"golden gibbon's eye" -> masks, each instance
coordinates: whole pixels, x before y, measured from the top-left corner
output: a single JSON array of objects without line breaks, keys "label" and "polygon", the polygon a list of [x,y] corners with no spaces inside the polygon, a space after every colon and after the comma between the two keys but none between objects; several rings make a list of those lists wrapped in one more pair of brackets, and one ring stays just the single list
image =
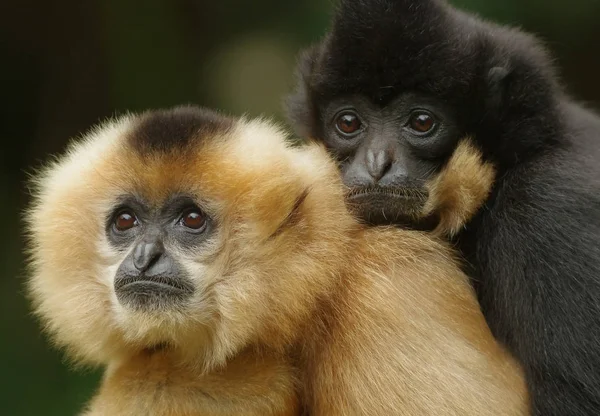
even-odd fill
[{"label": "golden gibbon's eye", "polygon": [[183,226],[192,230],[200,230],[205,226],[206,222],[206,218],[204,214],[200,210],[196,209],[191,209],[186,211],[181,218],[180,223]]},{"label": "golden gibbon's eye", "polygon": [[336,120],[336,128],[342,135],[347,136],[351,136],[358,132],[361,128],[362,124],[360,120],[357,115],[351,112],[345,112],[338,116]]},{"label": "golden gibbon's eye", "polygon": [[123,211],[117,215],[114,222],[115,228],[119,231],[125,231],[130,229],[138,225],[138,221],[136,217],[132,212],[128,211]]},{"label": "golden gibbon's eye", "polygon": [[435,120],[433,116],[429,113],[425,111],[415,111],[410,117],[409,123],[409,127],[414,131],[421,134],[429,132],[434,128],[435,124]]}]

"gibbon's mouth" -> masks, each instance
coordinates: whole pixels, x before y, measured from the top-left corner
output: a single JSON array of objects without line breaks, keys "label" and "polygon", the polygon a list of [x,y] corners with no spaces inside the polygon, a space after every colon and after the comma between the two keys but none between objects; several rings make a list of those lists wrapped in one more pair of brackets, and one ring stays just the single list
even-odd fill
[{"label": "gibbon's mouth", "polygon": [[427,190],[422,188],[410,187],[355,187],[348,191],[346,196],[349,201],[360,204],[369,202],[374,199],[381,200],[396,200],[396,203],[404,201],[408,210],[413,211],[417,208],[420,213],[429,196]]},{"label": "gibbon's mouth", "polygon": [[115,279],[114,288],[119,301],[137,306],[147,306],[158,302],[162,303],[169,300],[182,300],[194,292],[194,287],[191,282],[181,278],[174,278],[170,276],[159,275],[155,276],[142,275],[136,276],[120,276]]},{"label": "gibbon's mouth", "polygon": [[371,225],[398,225],[406,228],[422,230],[429,230],[434,228],[437,223],[437,217],[431,217],[423,218],[423,210],[429,195],[426,189],[413,187],[360,187],[350,189],[346,195],[348,204],[353,212],[361,219]]}]

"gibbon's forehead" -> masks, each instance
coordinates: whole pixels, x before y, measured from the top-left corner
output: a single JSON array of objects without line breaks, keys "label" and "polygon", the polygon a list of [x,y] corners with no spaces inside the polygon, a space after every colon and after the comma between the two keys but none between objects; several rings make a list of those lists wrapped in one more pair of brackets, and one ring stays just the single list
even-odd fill
[{"label": "gibbon's forehead", "polygon": [[282,149],[283,138],[279,131],[265,121],[249,121],[225,116],[211,110],[197,107],[178,107],[173,109],[148,112],[132,119],[130,127],[109,159],[111,175],[101,175],[125,192],[137,195],[153,205],[160,204],[175,194],[186,194],[199,199],[217,199],[221,201],[235,200],[234,192],[241,193],[268,172],[269,157],[277,156],[277,151]]},{"label": "gibbon's forehead", "polygon": [[224,137],[232,130],[236,123],[234,119],[219,114],[214,111],[190,106],[149,112],[140,116],[133,130],[129,135],[128,142],[134,150],[142,156],[171,154],[175,153],[182,155],[187,151],[196,149],[201,145],[203,140],[215,139],[219,137]]},{"label": "gibbon's forehead", "polygon": [[457,94],[465,93],[463,83],[456,80],[464,80],[473,72],[472,43],[466,39],[475,34],[466,22],[458,28],[455,14],[450,14],[447,5],[435,0],[345,0],[337,10],[332,29],[322,45],[316,68],[318,75],[314,87],[324,94],[336,96],[351,93],[367,94],[375,102],[382,101],[406,90],[414,89],[453,97]]}]

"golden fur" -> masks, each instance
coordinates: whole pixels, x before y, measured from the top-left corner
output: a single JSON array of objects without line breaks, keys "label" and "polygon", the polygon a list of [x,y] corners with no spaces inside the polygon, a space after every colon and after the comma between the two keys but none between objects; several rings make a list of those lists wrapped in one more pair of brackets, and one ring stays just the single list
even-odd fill
[{"label": "golden fur", "polygon": [[439,223],[433,233],[450,237],[455,236],[480,208],[483,203],[487,198],[492,188],[495,178],[495,170],[491,163],[484,161],[479,151],[475,148],[469,138],[462,140],[455,149],[449,161],[439,174],[427,184],[429,196],[423,211],[423,216],[428,216],[435,212],[439,217]]},{"label": "golden fur", "polygon": [[171,352],[159,351],[143,351],[122,363],[114,363],[107,371],[100,390],[90,404],[85,416],[130,415],[192,416],[201,415],[219,416],[242,415],[265,415],[294,416],[299,414],[299,403],[297,399],[295,382],[296,378],[293,367],[278,357],[261,356],[254,353],[243,353],[232,359],[224,370],[216,370],[201,376],[187,365],[178,361]]},{"label": "golden fur", "polygon": [[[38,193],[28,217],[31,237],[32,275],[28,287],[37,312],[57,344],[81,362],[107,366],[106,377],[97,397],[92,401],[88,415],[298,414],[301,405],[312,415],[526,415],[529,402],[520,367],[492,338],[467,279],[444,243],[424,233],[388,228],[367,228],[357,222],[344,204],[344,191],[335,165],[321,146],[287,147],[283,133],[266,122],[237,120],[230,129],[212,131],[189,147],[139,153],[130,143],[142,119],[150,115],[126,117],[98,128],[37,177]],[[117,197],[125,192],[139,195],[158,204],[173,193],[184,192],[194,195],[200,205],[218,224],[204,250],[192,254],[181,253],[187,271],[194,277],[196,292],[186,308],[168,313],[135,313],[119,305],[112,286],[115,270],[125,254],[113,251],[105,238],[104,223]],[[147,349],[167,343],[156,351]]]}]

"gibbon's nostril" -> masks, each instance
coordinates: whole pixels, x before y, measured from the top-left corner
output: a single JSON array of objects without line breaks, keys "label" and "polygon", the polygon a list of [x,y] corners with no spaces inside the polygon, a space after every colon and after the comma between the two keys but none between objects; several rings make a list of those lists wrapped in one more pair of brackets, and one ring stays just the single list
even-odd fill
[{"label": "gibbon's nostril", "polygon": [[164,249],[163,244],[159,241],[155,241],[151,242],[141,242],[135,247],[133,255],[133,262],[135,267],[138,271],[143,272],[147,271],[160,257],[164,253]]}]

